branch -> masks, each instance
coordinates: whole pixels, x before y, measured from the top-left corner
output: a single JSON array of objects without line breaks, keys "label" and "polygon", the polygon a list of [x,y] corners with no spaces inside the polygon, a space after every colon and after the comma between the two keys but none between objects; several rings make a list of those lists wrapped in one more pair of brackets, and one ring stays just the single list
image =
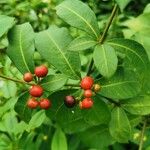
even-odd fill
[{"label": "branch", "polygon": [[147,120],[145,120],[143,125],[140,137],[140,141],[139,148],[138,150],[142,150],[144,141],[144,135],[147,123]]},{"label": "branch", "polygon": [[108,21],[108,23],[107,23],[103,33],[99,41],[101,45],[103,43],[106,37],[108,31],[110,27],[115,16],[117,12],[118,8],[117,4],[115,4],[113,8],[112,12]]},{"label": "branch", "polygon": [[1,78],[15,82],[23,84],[32,85],[34,85],[34,83],[28,83],[21,80],[19,80],[8,77],[1,75],[0,74],[0,78]]},{"label": "branch", "polygon": [[[117,4],[115,4],[112,11],[109,19],[108,22],[105,27],[104,31],[99,41],[99,42],[101,45],[104,41],[106,37],[108,31],[110,27],[115,16],[117,12],[118,8]],[[93,66],[94,62],[93,58],[92,58],[87,72],[87,76],[88,74],[89,76],[92,71]]]}]

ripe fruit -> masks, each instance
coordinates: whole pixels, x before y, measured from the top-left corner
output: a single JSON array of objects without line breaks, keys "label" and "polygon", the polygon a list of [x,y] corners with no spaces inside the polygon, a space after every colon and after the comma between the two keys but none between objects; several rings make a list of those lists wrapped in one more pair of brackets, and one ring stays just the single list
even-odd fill
[{"label": "ripe fruit", "polygon": [[35,109],[39,104],[39,102],[34,98],[30,98],[27,103],[27,106],[32,109]]},{"label": "ripe fruit", "polygon": [[34,71],[35,75],[38,77],[45,77],[46,76],[48,72],[48,68],[46,66],[42,65],[37,67],[36,67]]},{"label": "ripe fruit", "polygon": [[86,98],[84,99],[83,100],[83,101],[79,103],[80,110],[81,109],[88,109],[92,107],[93,105],[93,100],[90,98]]},{"label": "ripe fruit", "polygon": [[28,72],[24,74],[23,79],[24,81],[29,82],[33,80],[33,75],[29,72]]},{"label": "ripe fruit", "polygon": [[32,85],[29,91],[30,95],[35,96],[33,97],[38,97],[42,96],[43,92],[43,88],[41,86],[37,85],[33,85],[33,87]]},{"label": "ripe fruit", "polygon": [[85,90],[84,92],[84,96],[88,98],[92,97],[92,95],[93,95],[91,90]]},{"label": "ripe fruit", "polygon": [[49,100],[46,98],[42,98],[39,103],[40,107],[43,109],[49,109],[47,108],[51,107],[51,104],[50,100]]},{"label": "ripe fruit", "polygon": [[99,84],[94,84],[94,87],[93,85],[94,92],[96,92],[100,91],[101,87]]},{"label": "ripe fruit", "polygon": [[64,100],[64,104],[69,108],[71,108],[75,106],[76,102],[75,98],[72,96],[66,96]]},{"label": "ripe fruit", "polygon": [[91,89],[93,85],[94,81],[92,77],[88,76],[87,76],[82,79],[80,84],[81,88],[87,90],[87,89]]}]

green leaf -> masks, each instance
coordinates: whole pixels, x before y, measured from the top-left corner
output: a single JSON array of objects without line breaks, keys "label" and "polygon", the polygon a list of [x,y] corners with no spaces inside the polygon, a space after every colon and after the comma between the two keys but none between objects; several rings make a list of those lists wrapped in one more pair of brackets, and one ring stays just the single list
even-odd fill
[{"label": "green leaf", "polygon": [[28,99],[29,99],[29,94],[30,93],[26,92],[22,94],[18,99],[17,103],[15,105],[15,111],[16,111],[18,115],[21,119],[22,120],[28,123],[30,121],[32,113],[32,110],[29,108],[28,108],[26,104]]},{"label": "green leaf", "polygon": [[3,16],[5,15],[0,15],[0,37],[1,37],[6,33],[7,33],[10,28],[12,28],[12,27],[15,23],[15,19],[13,17]]},{"label": "green leaf", "polygon": [[65,135],[63,131],[59,128],[58,127],[54,134],[52,141],[51,150],[67,150],[68,149],[67,146],[67,140]]},{"label": "green leaf", "polygon": [[124,73],[122,70],[118,70],[117,72],[112,78],[108,79],[103,79],[103,78],[98,81],[97,81],[101,86],[102,87],[100,92],[99,93],[99,94],[109,98],[111,98],[117,101],[121,99],[125,99],[135,97],[141,90],[141,83],[140,83],[135,75],[135,73],[131,71],[128,71],[128,73]]},{"label": "green leaf", "polygon": [[117,142],[124,143],[128,142],[129,138],[130,140],[131,134],[131,128],[130,123],[128,119],[126,114],[122,108],[116,107],[112,110],[111,116],[111,120],[109,125],[109,129],[112,136]]},{"label": "green leaf", "polygon": [[82,2],[78,0],[66,0],[56,7],[57,15],[65,21],[72,26],[73,26],[86,32],[91,35],[96,39],[100,38],[99,37],[99,29],[95,14],[94,13],[87,5]]},{"label": "green leaf", "polygon": [[115,0],[119,6],[122,12],[124,9],[128,4],[131,0]]},{"label": "green leaf", "polygon": [[104,45],[100,45],[96,46],[95,50],[94,51],[93,57],[94,61],[94,63],[96,67],[100,73],[101,74],[105,77],[108,78],[112,76],[115,72],[117,68],[117,65],[118,61],[116,53],[113,47],[110,46],[106,44],[102,44]]},{"label": "green leaf", "polygon": [[67,80],[66,76],[65,76],[61,74],[58,74],[54,75],[50,75],[44,78],[41,82],[42,87],[46,90],[49,91],[55,91],[61,88],[67,81]]},{"label": "green leaf", "polygon": [[3,96],[4,97],[8,99],[8,98],[15,97],[17,92],[17,88],[16,83],[12,82],[13,81],[5,80],[7,81],[3,81],[3,85],[2,88],[0,88],[1,91]]},{"label": "green leaf", "polygon": [[147,36],[149,36],[150,32],[150,21],[149,23],[150,17],[150,13],[144,13],[135,18],[132,18],[124,22],[124,25],[131,29],[134,33],[139,33],[143,34]]},{"label": "green leaf", "polygon": [[145,95],[137,97],[124,101],[123,108],[125,109],[132,114],[139,115],[145,115],[150,114],[150,95]]},{"label": "green leaf", "polygon": [[49,96],[49,98],[52,102],[53,105],[52,105],[51,109],[47,110],[46,113],[47,117],[48,117],[53,120],[57,122],[62,129],[63,129],[65,133],[69,133],[69,134],[78,132],[87,129],[90,125],[84,120],[83,115],[81,111],[78,106],[78,104],[76,107],[72,108],[67,108],[64,104],[64,102],[65,96],[70,95],[72,95],[77,91],[73,90],[64,90],[62,91],[58,91],[53,93],[53,94]]},{"label": "green leaf", "polygon": [[43,58],[47,60],[48,62],[54,66],[60,71],[66,75],[73,79],[79,79],[80,77],[80,61],[79,54],[75,52],[68,51],[67,48],[68,44],[70,43],[72,39],[68,32],[69,31],[65,28],[59,28],[55,26],[51,26],[48,30],[43,31],[37,34],[35,40],[36,47],[39,52]]},{"label": "green leaf", "polygon": [[86,146],[94,148],[101,150],[105,147],[106,147],[112,144],[113,142],[113,140],[110,134],[107,126],[105,125],[101,125],[99,126],[95,126],[77,134],[79,139],[83,142]]},{"label": "green leaf", "polygon": [[6,36],[2,36],[4,37],[0,38],[0,49],[3,49],[7,47],[8,45],[8,40]]},{"label": "green leaf", "polygon": [[22,74],[26,73],[27,72],[33,72],[34,70],[34,63],[33,59],[34,49],[34,33],[32,28],[30,24],[29,23],[25,23],[25,24],[14,26],[16,27],[12,28],[8,34],[9,44],[7,51],[7,53],[10,58],[15,65]]},{"label": "green leaf", "polygon": [[31,119],[27,128],[28,133],[29,132],[34,129],[40,126],[46,118],[45,112],[46,111],[42,110],[33,115]]},{"label": "green leaf", "polygon": [[93,96],[94,103],[93,107],[91,109],[87,110],[81,110],[83,111],[83,115],[86,122],[87,122],[91,125],[107,124],[108,124],[108,123],[110,120],[110,112],[106,104],[104,104],[106,103],[102,101],[99,96],[95,96],[94,98]]},{"label": "green leaf", "polygon": [[114,47],[114,48],[116,51],[125,55],[123,62],[124,69],[127,70],[132,70],[139,76],[139,80],[143,80],[143,77],[144,79],[146,68],[147,70],[148,59],[147,55],[144,49],[141,44],[138,43],[132,40],[124,39],[114,39],[108,42],[108,44],[109,44]]},{"label": "green leaf", "polygon": [[89,37],[85,36],[86,37],[79,37],[73,40],[70,44],[68,48],[68,49],[72,51],[76,51],[85,50],[90,48],[96,45],[98,43]]},{"label": "green leaf", "polygon": [[[3,107],[0,107],[0,117],[2,117],[5,113],[6,115],[6,111],[7,112],[12,109],[13,109],[16,102],[17,102],[17,98],[15,97],[11,97],[13,98],[7,99],[7,102],[6,103],[1,106]],[[1,100],[1,99],[0,98],[0,100]]]}]

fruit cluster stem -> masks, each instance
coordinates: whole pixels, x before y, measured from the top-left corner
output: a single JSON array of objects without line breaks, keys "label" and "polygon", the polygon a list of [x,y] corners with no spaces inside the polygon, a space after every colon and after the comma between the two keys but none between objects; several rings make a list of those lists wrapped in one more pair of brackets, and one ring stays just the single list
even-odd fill
[{"label": "fruit cluster stem", "polygon": [[[107,33],[110,27],[115,16],[117,12],[118,8],[117,4],[115,4],[112,11],[109,19],[104,29],[104,31],[99,41],[100,44],[104,44],[103,43],[107,35]],[[87,75],[90,75],[91,74],[94,62],[93,58],[92,57],[87,73]]]},{"label": "fruit cluster stem", "polygon": [[34,85],[33,83],[28,83],[21,80],[18,80],[13,78],[7,77],[3,75],[0,75],[0,79],[1,78],[15,82],[23,84]]}]

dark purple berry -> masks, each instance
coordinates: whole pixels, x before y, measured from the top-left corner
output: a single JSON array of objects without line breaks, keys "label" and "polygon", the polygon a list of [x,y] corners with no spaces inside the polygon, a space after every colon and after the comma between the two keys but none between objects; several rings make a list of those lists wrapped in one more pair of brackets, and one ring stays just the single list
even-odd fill
[{"label": "dark purple berry", "polygon": [[75,98],[72,96],[66,96],[64,101],[64,105],[65,103],[66,107],[71,108],[75,106],[76,102]]}]

